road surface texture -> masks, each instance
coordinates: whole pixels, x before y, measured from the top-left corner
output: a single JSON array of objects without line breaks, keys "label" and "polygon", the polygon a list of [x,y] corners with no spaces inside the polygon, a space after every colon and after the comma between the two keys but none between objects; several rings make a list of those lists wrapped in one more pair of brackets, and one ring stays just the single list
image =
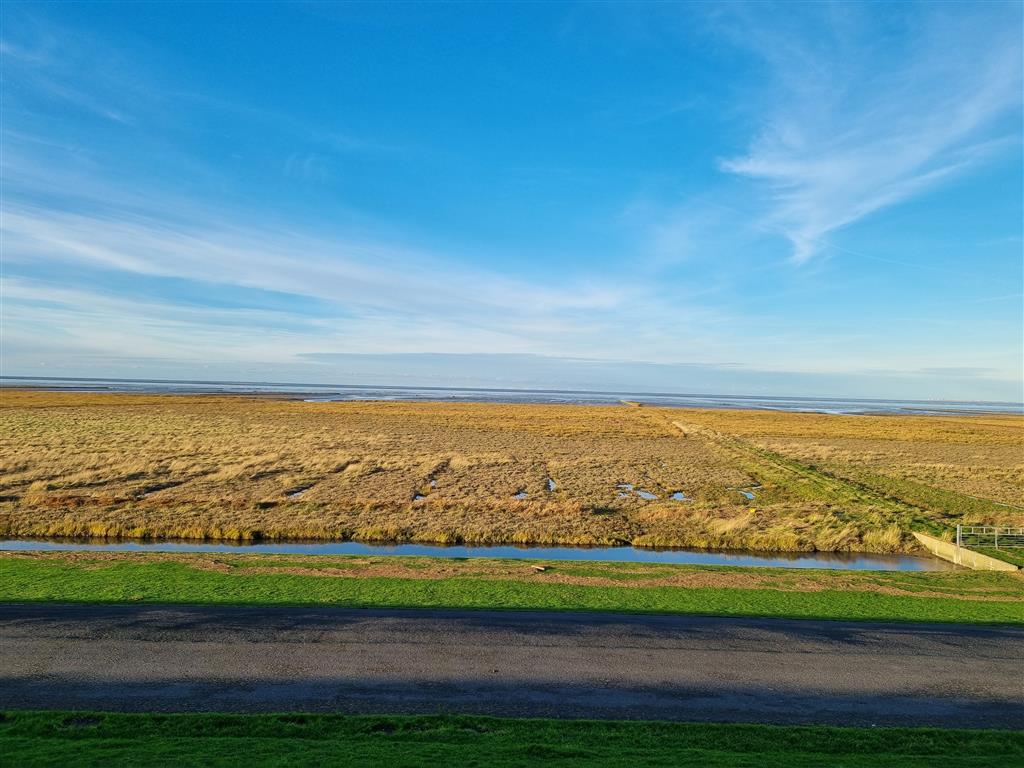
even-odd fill
[{"label": "road surface texture", "polygon": [[0,708],[46,708],[139,711],[335,711],[359,713],[472,713],[510,716],[1024,728],[1024,629],[1007,627],[557,613],[371,610],[309,608],[127,606],[0,604]]}]

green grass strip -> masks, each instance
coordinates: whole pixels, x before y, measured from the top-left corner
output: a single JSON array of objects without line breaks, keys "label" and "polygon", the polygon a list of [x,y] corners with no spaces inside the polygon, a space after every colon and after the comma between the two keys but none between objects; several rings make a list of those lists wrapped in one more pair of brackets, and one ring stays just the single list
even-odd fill
[{"label": "green grass strip", "polygon": [[[991,574],[984,583],[1003,586],[1005,598],[980,601],[946,597],[889,594],[860,590],[787,591],[770,588],[644,586],[587,586],[512,579],[488,579],[457,576],[443,579],[384,577],[335,577],[286,573],[237,573],[203,570],[179,561],[116,560],[103,563],[76,563],[58,558],[0,558],[0,601],[51,601],[55,602],[292,605],[327,605],[349,607],[560,610],[862,620],[1023,624],[1024,620],[1024,591],[1018,578],[1011,574]],[[805,578],[827,579],[828,574],[808,573]]]},{"label": "green grass strip", "polygon": [[1003,731],[753,725],[515,719],[468,716],[350,716],[327,714],[136,714],[64,712],[6,712],[0,721],[0,751],[5,765],[31,766],[307,766],[311,765],[382,766],[600,766],[698,766],[713,768],[782,765],[798,768],[816,766],[926,768],[951,761],[961,767],[1024,765],[1024,733]]}]

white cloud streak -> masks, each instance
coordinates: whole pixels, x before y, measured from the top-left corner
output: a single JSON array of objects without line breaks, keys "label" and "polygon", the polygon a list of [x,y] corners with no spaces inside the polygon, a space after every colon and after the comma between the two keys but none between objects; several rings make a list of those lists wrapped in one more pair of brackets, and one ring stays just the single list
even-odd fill
[{"label": "white cloud streak", "polygon": [[766,183],[771,207],[764,221],[792,241],[792,260],[802,264],[820,252],[827,236],[884,208],[905,201],[978,164],[995,152],[1019,141],[1019,125],[1000,125],[1001,120],[1021,115],[1021,49],[1019,5],[968,7],[914,6],[900,22],[911,28],[906,50],[896,58],[872,41],[884,38],[885,30],[866,24],[853,6],[816,6],[828,22],[811,30],[771,23],[748,6],[731,33],[740,44],[750,46],[768,64],[771,81],[764,96],[766,113],[762,129],[745,154],[724,160],[721,165],[728,172]]},{"label": "white cloud streak", "polygon": [[81,263],[97,267],[149,275],[215,282],[316,297],[344,304],[392,310],[429,312],[444,309],[468,316],[475,312],[520,312],[527,304],[532,312],[560,312],[611,309],[623,303],[630,289],[608,284],[570,284],[554,288],[452,265],[441,259],[411,249],[361,241],[325,240],[298,233],[276,232],[253,226],[193,222],[188,225],[122,212],[112,214],[60,212],[46,207],[7,205],[4,210],[3,229],[9,258],[14,262],[33,261]]}]

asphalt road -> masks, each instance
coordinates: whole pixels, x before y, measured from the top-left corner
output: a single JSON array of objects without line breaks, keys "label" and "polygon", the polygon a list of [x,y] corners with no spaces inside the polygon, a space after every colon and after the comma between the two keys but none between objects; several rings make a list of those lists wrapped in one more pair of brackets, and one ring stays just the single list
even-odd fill
[{"label": "asphalt road", "polygon": [[141,711],[332,711],[378,713],[458,712],[518,716],[1024,728],[1024,629],[946,625],[578,614],[280,608],[22,605],[0,605],[0,708],[48,708]]}]

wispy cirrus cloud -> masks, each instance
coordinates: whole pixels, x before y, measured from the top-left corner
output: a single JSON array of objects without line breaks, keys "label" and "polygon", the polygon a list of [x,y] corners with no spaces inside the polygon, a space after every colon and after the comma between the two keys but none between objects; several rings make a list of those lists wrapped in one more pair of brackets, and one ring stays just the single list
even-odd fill
[{"label": "wispy cirrus cloud", "polygon": [[154,91],[145,87],[145,79],[139,75],[141,65],[137,58],[131,58],[94,44],[88,39],[76,36],[67,29],[42,21],[26,9],[12,18],[8,18],[7,30],[0,42],[0,52],[5,68],[5,109],[26,113],[41,103],[59,104],[88,113],[101,119],[124,125],[134,124],[136,109],[154,103]]},{"label": "wispy cirrus cloud", "polygon": [[[456,335],[468,336],[467,328],[489,328],[506,336],[522,330],[532,337],[546,324],[565,333],[571,326],[590,327],[576,315],[614,309],[636,291],[602,281],[549,287],[490,272],[468,269],[419,250],[362,240],[325,239],[298,232],[272,231],[258,225],[190,220],[189,224],[120,210],[103,212],[65,212],[50,207],[8,203],[3,210],[3,231],[8,261],[12,266],[75,264],[97,269],[273,291],[328,301],[350,314],[372,317],[388,313],[407,318],[424,318],[421,327],[428,327],[425,317],[444,317]],[[419,332],[410,345],[424,340]]]},{"label": "wispy cirrus cloud", "polygon": [[[941,5],[908,5],[896,13],[868,19],[857,6],[824,4],[814,7],[827,24],[768,21],[776,11],[763,5],[736,7],[729,17],[729,35],[737,44],[750,48],[767,67],[766,89],[759,103],[764,111],[761,129],[744,154],[721,161],[724,171],[765,183],[769,209],[763,221],[791,240],[793,261],[803,263],[818,254],[831,234],[875,212],[918,195],[957,174],[972,169],[994,153],[1019,144],[1021,97],[1021,8],[1016,3],[975,6],[967,31],[962,16]],[[895,52],[887,40],[894,28],[902,28],[909,43]]]}]

